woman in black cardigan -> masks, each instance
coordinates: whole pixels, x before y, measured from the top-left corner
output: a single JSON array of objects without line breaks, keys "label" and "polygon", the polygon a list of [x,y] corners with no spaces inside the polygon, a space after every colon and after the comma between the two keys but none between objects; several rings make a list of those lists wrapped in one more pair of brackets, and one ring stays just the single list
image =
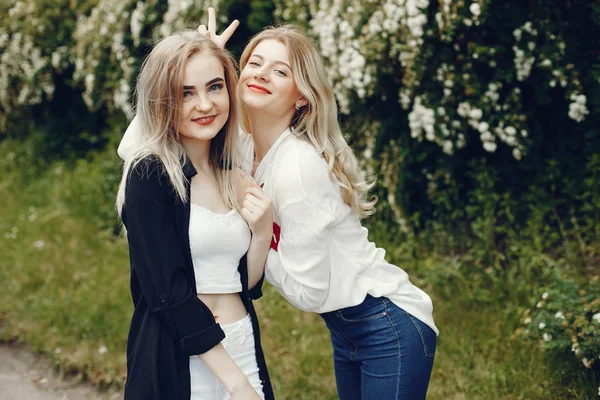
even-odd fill
[{"label": "woman in black cardigan", "polygon": [[[131,267],[131,291],[134,307],[127,347],[127,376],[125,400],[272,399],[273,395],[260,342],[258,324],[251,300],[260,298],[265,262],[272,235],[272,210],[270,200],[237,168],[239,164],[236,156],[238,117],[235,100],[237,80],[234,63],[228,53],[197,32],[184,32],[163,39],[155,46],[143,65],[137,84],[137,115],[142,133],[125,160],[123,175],[117,198],[117,208],[127,230]],[[231,332],[235,344],[226,344]]]}]

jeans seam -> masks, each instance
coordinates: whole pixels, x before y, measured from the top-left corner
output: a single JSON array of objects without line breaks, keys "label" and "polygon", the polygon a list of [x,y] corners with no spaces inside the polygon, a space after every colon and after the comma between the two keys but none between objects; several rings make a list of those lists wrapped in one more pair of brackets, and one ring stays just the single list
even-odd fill
[{"label": "jeans seam", "polygon": [[412,315],[405,311],[406,315],[408,316],[412,323],[415,327],[416,328],[421,340],[424,352],[425,357],[428,358],[432,358],[434,357],[434,353],[430,353],[428,350],[428,345],[427,347],[426,342],[420,327],[419,326],[414,320],[415,316],[414,318]]},{"label": "jeans seam", "polygon": [[[352,349],[350,355],[352,361],[354,357],[355,356],[357,347],[355,343],[349,339],[348,338],[345,334],[343,329],[338,328],[332,324],[332,327],[338,331],[346,341],[352,345]],[[339,317],[343,319],[339,310],[335,312],[337,312]]]},{"label": "jeans seam", "polygon": [[400,341],[398,333],[389,313],[387,308],[387,304],[384,298],[384,303],[386,307],[386,316],[395,335],[398,349],[398,359],[399,357],[397,376],[396,399],[400,399],[401,376],[402,370],[402,353]]}]

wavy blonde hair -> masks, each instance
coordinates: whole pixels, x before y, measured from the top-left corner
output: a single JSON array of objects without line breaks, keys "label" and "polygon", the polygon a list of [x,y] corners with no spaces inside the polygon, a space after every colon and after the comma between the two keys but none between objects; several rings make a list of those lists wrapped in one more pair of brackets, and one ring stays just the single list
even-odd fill
[{"label": "wavy blonde hair", "polygon": [[[271,39],[279,41],[287,47],[291,61],[294,79],[299,92],[308,103],[295,112],[291,122],[292,132],[308,140],[321,154],[328,164],[331,178],[341,187],[344,202],[357,212],[361,219],[375,212],[376,197],[368,198],[368,192],[375,183],[366,181],[363,173],[352,150],[347,144],[338,121],[337,107],[332,88],[326,76],[323,60],[313,41],[300,29],[290,24],[265,29],[253,37],[244,50],[240,60],[240,70],[244,68],[257,45],[262,41]],[[247,111],[242,103],[242,120],[244,131],[251,132]]]},{"label": "wavy blonde hair", "polygon": [[136,85],[137,105],[137,115],[140,123],[141,137],[131,156],[125,162],[116,201],[116,207],[120,216],[125,200],[125,188],[128,175],[141,160],[152,155],[160,159],[175,191],[181,201],[188,202],[182,165],[187,161],[187,156],[179,138],[180,112],[183,107],[183,91],[185,66],[192,55],[202,52],[209,52],[219,60],[224,68],[225,81],[230,103],[229,117],[226,123],[216,136],[210,142],[210,163],[215,172],[221,194],[226,204],[231,208],[240,208],[235,195],[233,180],[234,167],[239,165],[238,146],[238,131],[237,76],[236,63],[227,51],[218,47],[210,40],[195,31],[188,30],[165,37],[156,44],[143,63]]}]

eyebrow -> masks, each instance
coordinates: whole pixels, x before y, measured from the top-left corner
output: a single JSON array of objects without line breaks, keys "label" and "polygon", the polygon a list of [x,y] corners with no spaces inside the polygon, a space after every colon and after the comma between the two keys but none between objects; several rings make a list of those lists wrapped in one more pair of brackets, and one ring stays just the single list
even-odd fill
[{"label": "eyebrow", "polygon": [[[220,82],[224,82],[224,80],[223,78],[217,77],[207,82],[205,85],[207,87],[213,84]],[[184,85],[183,88],[185,90],[194,90],[196,87],[193,85]]]},{"label": "eyebrow", "polygon": [[[292,70],[292,68],[286,63],[282,61],[276,61],[273,63],[277,64],[281,64],[285,66],[289,69]],[[258,58],[262,61],[264,61],[264,57],[258,54],[252,54],[252,57],[254,57]]]}]

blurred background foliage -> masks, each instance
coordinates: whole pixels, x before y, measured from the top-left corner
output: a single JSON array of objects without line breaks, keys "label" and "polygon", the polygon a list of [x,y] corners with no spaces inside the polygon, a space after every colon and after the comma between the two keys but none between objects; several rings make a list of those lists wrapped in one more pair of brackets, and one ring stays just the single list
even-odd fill
[{"label": "blurred background foliage", "polygon": [[[0,2],[0,168],[1,174],[0,263],[0,339],[22,341],[53,356],[59,368],[73,370],[104,386],[119,387],[124,379],[123,351],[129,314],[126,249],[113,208],[121,165],[114,151],[134,111],[133,90],[139,66],[155,40],[179,29],[197,27],[209,6],[217,7],[221,28],[236,17],[242,22],[228,47],[237,58],[251,35],[274,23],[291,22],[305,27],[324,54],[348,139],[371,176],[377,179],[378,213],[365,222],[374,240],[434,298],[436,320],[442,332],[430,393],[432,398],[592,398],[599,395],[600,377],[600,29],[600,2],[585,0],[376,0],[359,2],[344,0],[11,0]],[[268,287],[266,298],[260,302],[267,352],[279,398],[336,398],[325,331],[316,317],[292,309]]]}]

